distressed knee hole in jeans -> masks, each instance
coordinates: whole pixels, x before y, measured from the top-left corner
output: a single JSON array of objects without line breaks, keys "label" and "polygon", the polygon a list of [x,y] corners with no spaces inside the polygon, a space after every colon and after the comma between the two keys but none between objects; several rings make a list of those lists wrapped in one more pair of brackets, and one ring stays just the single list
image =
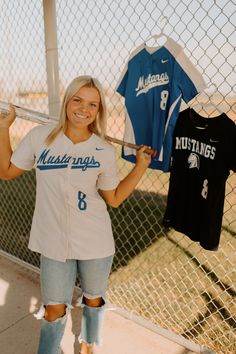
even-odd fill
[{"label": "distressed knee hole in jeans", "polygon": [[[75,306],[83,308],[85,306],[97,308],[101,308],[105,306],[106,304],[106,302],[103,296],[101,295],[90,295],[86,293],[83,293],[77,300]],[[101,305],[95,306],[91,306],[93,305],[86,304],[86,300],[95,300],[97,299],[101,299]]]},{"label": "distressed knee hole in jeans", "polygon": [[39,311],[33,316],[38,320],[43,320],[50,323],[50,322],[53,323],[58,322],[65,323],[68,316],[68,315],[73,307],[69,304],[65,304],[66,308],[65,309],[65,313],[64,315],[59,317],[52,321],[50,321],[45,318],[46,306],[51,305],[62,305],[59,303],[48,303],[47,305],[43,304],[41,305]]}]

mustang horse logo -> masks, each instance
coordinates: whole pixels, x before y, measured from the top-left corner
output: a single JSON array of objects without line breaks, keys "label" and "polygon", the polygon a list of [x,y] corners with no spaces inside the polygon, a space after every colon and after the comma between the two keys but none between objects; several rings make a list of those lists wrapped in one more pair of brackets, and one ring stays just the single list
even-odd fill
[{"label": "mustang horse logo", "polygon": [[191,153],[188,158],[189,168],[195,168],[199,169],[200,167],[200,163],[199,156],[197,154],[193,153]]}]

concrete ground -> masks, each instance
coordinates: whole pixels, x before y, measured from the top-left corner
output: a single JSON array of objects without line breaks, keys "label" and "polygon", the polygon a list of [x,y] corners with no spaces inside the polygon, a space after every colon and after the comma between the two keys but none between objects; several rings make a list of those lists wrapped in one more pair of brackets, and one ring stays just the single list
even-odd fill
[{"label": "concrete ground", "polygon": [[[1,255],[0,256],[0,354],[36,354],[40,325],[40,321],[36,320],[33,315],[40,306],[40,294],[38,274],[27,268]],[[130,320],[123,317],[115,311],[106,311],[103,333],[103,340],[104,344],[100,347],[96,348],[94,354],[188,354],[193,353],[181,345],[165,337],[139,325]],[[66,329],[62,343],[62,354],[79,354],[79,349],[78,337],[80,330],[81,308],[74,308],[71,313],[68,319]]]}]

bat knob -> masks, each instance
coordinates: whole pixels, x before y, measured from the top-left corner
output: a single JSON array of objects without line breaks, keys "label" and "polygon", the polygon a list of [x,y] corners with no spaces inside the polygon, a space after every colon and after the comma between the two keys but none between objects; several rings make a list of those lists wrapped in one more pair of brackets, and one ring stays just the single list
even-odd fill
[{"label": "bat knob", "polygon": [[151,155],[152,157],[156,157],[157,153],[157,150],[155,149],[153,149],[153,151]]}]

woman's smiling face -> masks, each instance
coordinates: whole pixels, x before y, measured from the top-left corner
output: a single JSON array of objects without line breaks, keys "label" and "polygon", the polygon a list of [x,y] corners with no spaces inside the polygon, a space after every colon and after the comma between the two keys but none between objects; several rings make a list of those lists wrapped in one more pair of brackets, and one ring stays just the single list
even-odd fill
[{"label": "woman's smiling face", "polygon": [[80,129],[84,128],[88,129],[88,127],[96,118],[99,111],[100,105],[100,95],[97,89],[93,87],[84,86],[80,88],[78,92],[68,101],[66,112],[67,113],[68,125],[70,128],[74,127]]}]

